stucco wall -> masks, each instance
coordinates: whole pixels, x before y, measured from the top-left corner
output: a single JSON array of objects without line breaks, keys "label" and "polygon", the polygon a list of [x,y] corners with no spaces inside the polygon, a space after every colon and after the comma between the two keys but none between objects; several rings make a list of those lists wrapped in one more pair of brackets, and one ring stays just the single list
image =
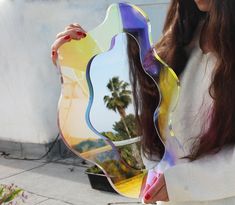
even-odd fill
[{"label": "stucco wall", "polygon": [[[68,23],[79,22],[86,30],[90,30],[103,21],[108,5],[119,1],[109,0],[47,0],[0,0],[0,27],[1,31],[0,38],[0,92],[1,96],[0,107],[0,140],[27,143],[34,143],[45,144],[52,141],[56,136],[58,132],[57,123],[57,104],[60,93],[60,85],[59,76],[55,68],[50,61],[50,46],[53,41],[56,34],[64,28]],[[144,9],[148,14],[152,23],[154,42],[158,39],[160,35],[167,7],[168,0],[133,0],[129,2],[137,5]]]}]

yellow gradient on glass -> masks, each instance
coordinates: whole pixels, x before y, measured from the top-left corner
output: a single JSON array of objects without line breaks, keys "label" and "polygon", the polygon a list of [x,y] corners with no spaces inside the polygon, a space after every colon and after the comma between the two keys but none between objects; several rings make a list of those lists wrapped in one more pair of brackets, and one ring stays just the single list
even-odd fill
[{"label": "yellow gradient on glass", "polygon": [[121,16],[119,9],[119,7],[117,4],[113,4],[108,8],[105,19],[102,24],[101,24],[94,29],[89,32],[89,34],[99,46],[100,50],[104,52],[108,50],[110,47],[111,39],[116,35],[122,32],[123,32],[123,26]]},{"label": "yellow gradient on glass", "polygon": [[[80,142],[84,137],[92,139],[97,137],[94,133],[88,130],[84,117],[87,105],[87,101],[89,97],[89,90],[87,85],[86,76],[86,67],[89,60],[95,55],[100,52],[99,49],[93,40],[88,36],[80,41],[72,41],[62,46],[59,51],[59,61],[61,69],[61,73],[63,78],[62,97],[60,100],[60,106],[59,119],[60,127],[63,132],[63,135],[67,137],[67,143],[71,146]],[[80,118],[78,118],[77,113],[80,113]]]},{"label": "yellow gradient on glass", "polygon": [[160,71],[159,82],[158,84],[161,92],[161,99],[159,112],[158,119],[158,125],[161,137],[161,138],[165,143],[167,136],[167,129],[169,129],[171,136],[174,136],[174,133],[171,127],[170,122],[170,114],[174,109],[177,104],[180,86],[179,81],[173,70],[169,67],[168,66],[164,66]]}]

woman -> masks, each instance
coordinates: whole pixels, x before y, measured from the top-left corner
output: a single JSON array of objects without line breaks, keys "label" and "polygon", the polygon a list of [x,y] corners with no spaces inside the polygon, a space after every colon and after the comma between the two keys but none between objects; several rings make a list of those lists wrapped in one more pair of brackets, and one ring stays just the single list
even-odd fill
[{"label": "woman", "polygon": [[[180,205],[230,205],[235,204],[235,154],[234,150],[235,138],[235,96],[233,92],[235,81],[235,16],[233,12],[235,8],[235,1],[231,0],[172,0],[167,17],[162,38],[155,48],[160,57],[180,76],[181,88],[178,104],[172,115],[172,125],[176,136],[183,146],[185,155],[179,156],[179,163],[168,169],[164,173],[160,173],[148,180],[147,184],[143,193],[143,203],[152,203],[160,200],[159,204]],[[153,94],[144,99],[135,98],[135,104],[142,104],[143,108],[140,113],[140,119],[143,138],[142,142],[143,152],[143,157],[150,174],[151,169],[158,166],[158,161],[163,157],[164,147],[159,139],[152,123],[152,117],[156,103],[156,96]],[[64,32],[60,33],[52,47],[52,59],[55,64],[57,56],[56,50],[64,43],[73,39],[79,39],[85,36],[85,32],[78,24],[71,24]],[[151,89],[151,85],[142,83],[141,86]],[[141,76],[132,76],[137,78]],[[146,89],[142,89],[144,93]]]},{"label": "woman", "polygon": [[[145,187],[143,202],[148,203],[159,201],[170,201],[162,204],[187,205],[196,204],[208,204],[212,205],[235,204],[235,178],[233,174],[235,170],[235,155],[234,151],[235,137],[235,96],[233,92],[235,80],[235,63],[234,59],[235,45],[235,33],[233,27],[235,24],[235,16],[232,11],[235,7],[235,2],[230,0],[174,0],[170,7],[167,18],[162,39],[156,46],[156,50],[162,59],[173,68],[180,78],[181,88],[178,104],[172,115],[172,128],[177,138],[182,144],[184,148],[184,156],[177,156],[182,159],[182,163],[180,162],[173,167],[168,169],[158,177],[153,178],[151,182]],[[157,134],[151,129],[146,119],[151,119],[143,115],[143,121],[140,117],[142,123],[144,136],[143,143],[143,150],[146,157],[151,159],[151,156],[158,156],[160,160],[163,153],[163,149],[160,142],[154,144],[153,142],[157,142]],[[153,165],[148,165],[149,170],[156,165],[156,161]],[[151,101],[148,96],[148,106]],[[147,100],[143,100],[142,105]]]}]

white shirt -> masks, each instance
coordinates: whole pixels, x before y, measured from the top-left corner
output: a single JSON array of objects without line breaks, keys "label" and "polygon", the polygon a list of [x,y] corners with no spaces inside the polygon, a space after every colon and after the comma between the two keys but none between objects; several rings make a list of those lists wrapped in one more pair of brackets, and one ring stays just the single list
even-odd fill
[{"label": "white shirt", "polygon": [[[208,155],[193,162],[189,162],[185,160],[178,160],[176,164],[164,171],[165,180],[170,202],[159,202],[156,204],[167,205],[235,205],[235,156],[234,147],[226,147],[218,153],[214,155]],[[209,117],[210,111],[213,101],[209,94],[209,86],[210,86],[214,68],[215,68],[216,59],[212,53],[203,54],[198,42],[195,47],[192,51],[185,69],[180,78],[181,86],[178,104],[175,110],[172,114],[172,127],[178,141],[182,144],[183,148],[182,153],[178,152],[179,157],[189,154],[191,146],[197,136],[209,126]],[[148,170],[154,167],[157,167],[162,163],[152,162],[145,159],[143,160]]]}]

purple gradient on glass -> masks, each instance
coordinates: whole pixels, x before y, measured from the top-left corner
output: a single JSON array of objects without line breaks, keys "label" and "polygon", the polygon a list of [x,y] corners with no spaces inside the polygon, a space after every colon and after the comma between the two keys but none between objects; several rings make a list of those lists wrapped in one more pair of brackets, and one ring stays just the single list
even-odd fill
[{"label": "purple gradient on glass", "polygon": [[115,36],[111,39],[111,43],[110,46],[109,51],[113,49],[115,45],[116,39],[115,41],[116,36]]},{"label": "purple gradient on glass", "polygon": [[149,36],[148,31],[149,33],[148,27],[148,23],[146,19],[139,11],[135,9],[130,5],[123,3],[119,3],[119,6],[123,24],[124,31],[129,33],[135,36],[138,42],[141,49],[141,60],[143,64],[144,69],[151,75],[154,76],[158,74],[161,68],[161,63],[156,60],[153,56],[152,52],[152,48],[149,40]]},{"label": "purple gradient on glass", "polygon": [[166,149],[168,150],[165,150],[165,152],[164,156],[162,160],[168,162],[168,163],[170,166],[174,166],[175,164],[175,159],[174,154],[170,149]]}]

